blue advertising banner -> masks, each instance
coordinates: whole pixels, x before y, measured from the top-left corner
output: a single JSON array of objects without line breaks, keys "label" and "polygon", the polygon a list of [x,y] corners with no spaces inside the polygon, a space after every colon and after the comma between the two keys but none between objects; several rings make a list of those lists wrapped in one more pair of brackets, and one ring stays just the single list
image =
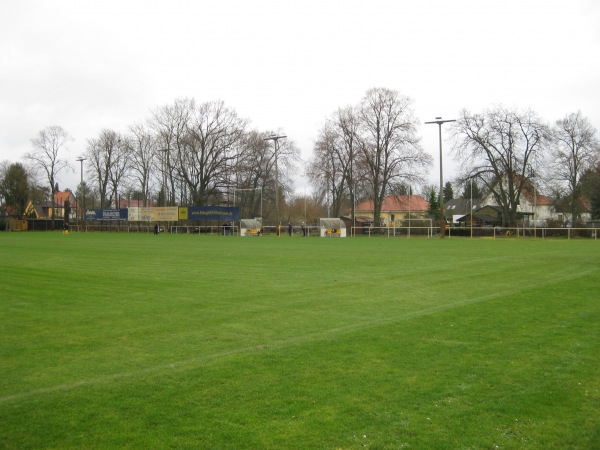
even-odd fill
[{"label": "blue advertising banner", "polygon": [[119,209],[107,209],[85,210],[85,221],[128,221],[128,212],[127,208],[123,208]]},{"label": "blue advertising banner", "polygon": [[204,206],[192,206],[185,208],[179,208],[179,216],[180,220],[205,220],[228,221],[235,221],[239,220],[240,214],[240,207]]}]

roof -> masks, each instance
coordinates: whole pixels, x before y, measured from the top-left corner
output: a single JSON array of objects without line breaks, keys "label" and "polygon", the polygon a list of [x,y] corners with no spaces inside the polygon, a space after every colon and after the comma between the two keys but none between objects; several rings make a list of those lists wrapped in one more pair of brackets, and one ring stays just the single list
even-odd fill
[{"label": "roof", "polygon": [[544,195],[541,195],[537,189],[531,189],[523,188],[521,193],[530,204],[535,204],[539,206],[548,206],[552,204],[552,202],[550,198]]},{"label": "roof", "polygon": [[[373,217],[369,216],[367,216],[355,215],[355,221],[361,223],[372,223],[373,221]],[[348,221],[352,221],[352,217],[350,216],[344,216],[343,215],[342,220]]]},{"label": "roof", "polygon": [[54,195],[55,204],[60,205],[64,205],[67,199],[70,201],[74,198],[72,198],[72,193],[68,191],[64,191],[66,192],[55,192]]},{"label": "roof", "polygon": [[345,224],[342,219],[338,218],[320,218],[320,227],[330,229],[338,229],[345,228]]},{"label": "roof", "polygon": [[472,199],[468,198],[456,198],[445,202],[444,208],[444,212],[447,217],[454,216],[452,215],[468,214],[472,210],[476,210],[484,206],[483,199],[477,198]]},{"label": "roof", "polygon": [[258,229],[262,228],[262,226],[261,221],[260,221],[256,219],[242,219],[241,218],[240,223],[241,228],[252,229]]},{"label": "roof", "polygon": [[467,222],[468,218],[472,217],[477,220],[484,223],[491,224],[495,224],[500,223],[500,219],[497,218],[487,214],[475,213],[471,214],[467,214],[457,219],[458,222]]},{"label": "roof", "polygon": [[[423,211],[425,212],[429,210],[429,202],[418,195],[395,195],[385,197],[381,208],[381,212],[412,211]],[[374,204],[373,200],[368,200],[356,206],[356,212],[370,212],[374,211]]]}]

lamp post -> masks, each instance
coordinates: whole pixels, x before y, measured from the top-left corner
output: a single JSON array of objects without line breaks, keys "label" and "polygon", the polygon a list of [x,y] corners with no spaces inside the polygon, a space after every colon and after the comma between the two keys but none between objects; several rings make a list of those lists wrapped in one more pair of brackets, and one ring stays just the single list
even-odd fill
[{"label": "lamp post", "polygon": [[167,172],[166,174],[167,166],[167,160],[168,156],[167,156],[170,151],[169,147],[166,149],[160,149],[159,151],[163,153],[163,162],[162,160],[163,166],[163,206],[166,207],[167,205]]},{"label": "lamp post", "polygon": [[471,176],[470,181],[470,237],[472,240],[473,236],[473,179]]},{"label": "lamp post", "polygon": [[[170,147],[165,149],[159,149],[159,151],[163,153],[163,201],[165,209],[167,205],[167,174],[166,172],[167,168],[167,164],[168,154],[170,151]],[[166,233],[169,226],[169,222],[165,221],[164,233]],[[166,216],[166,210],[165,212],[165,218]]]},{"label": "lamp post", "polygon": [[81,156],[76,159],[76,161],[80,162],[81,167],[80,172],[81,181],[80,182],[80,187],[82,199],[82,207],[81,211],[82,222],[85,223],[85,192],[83,184],[83,163],[86,159],[87,158]]},{"label": "lamp post", "polygon": [[425,122],[425,124],[438,124],[439,128],[439,142],[440,164],[440,185],[439,192],[440,214],[440,237],[444,239],[446,226],[444,212],[443,185],[443,178],[442,143],[442,134],[441,129],[443,123],[454,122],[456,121],[454,119],[444,120],[440,117],[436,117],[436,121]]},{"label": "lamp post", "polygon": [[530,164],[530,167],[529,182],[533,191],[533,200],[532,219],[534,227],[534,240],[536,237],[537,233],[535,216],[536,210],[537,204],[536,206],[537,201],[536,188],[532,180],[536,177],[536,174],[534,169]]},{"label": "lamp post", "polygon": [[273,140],[274,142],[275,169],[275,193],[276,213],[277,235],[279,236],[280,232],[279,227],[280,223],[279,222],[279,197],[278,190],[279,192],[278,179],[278,143],[279,139],[287,138],[287,135],[276,135],[275,134],[263,139],[266,141]]}]

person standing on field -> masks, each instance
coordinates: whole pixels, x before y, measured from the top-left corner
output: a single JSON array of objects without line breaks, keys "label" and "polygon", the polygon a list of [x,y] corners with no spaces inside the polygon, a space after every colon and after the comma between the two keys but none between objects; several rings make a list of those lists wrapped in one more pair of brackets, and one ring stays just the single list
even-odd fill
[{"label": "person standing on field", "polygon": [[290,237],[292,236],[293,228],[291,222],[290,222],[288,226],[288,232]]}]

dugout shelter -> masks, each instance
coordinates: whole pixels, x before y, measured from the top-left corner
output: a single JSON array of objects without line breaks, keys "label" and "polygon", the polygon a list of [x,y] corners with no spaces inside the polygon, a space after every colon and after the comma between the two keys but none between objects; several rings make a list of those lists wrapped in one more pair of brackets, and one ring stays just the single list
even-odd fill
[{"label": "dugout shelter", "polygon": [[240,219],[240,236],[259,236],[262,231],[262,224],[260,220],[256,219]]},{"label": "dugout shelter", "polygon": [[320,218],[320,237],[346,237],[346,228],[345,224],[343,220],[339,218]]}]

